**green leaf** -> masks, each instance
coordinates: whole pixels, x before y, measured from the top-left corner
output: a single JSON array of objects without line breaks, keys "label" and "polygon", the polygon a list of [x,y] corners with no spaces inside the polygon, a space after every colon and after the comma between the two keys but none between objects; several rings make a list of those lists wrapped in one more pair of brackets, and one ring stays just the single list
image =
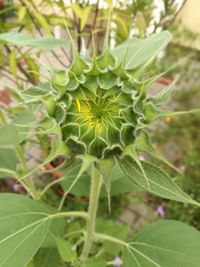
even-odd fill
[{"label": "green leaf", "polygon": [[12,124],[7,125],[2,127],[0,127],[0,146],[9,145],[17,145],[19,142],[18,141],[17,128]]},{"label": "green leaf", "polygon": [[17,115],[13,121],[16,125],[25,126],[27,126],[32,123],[36,122],[36,117],[32,110],[28,109],[27,109],[23,111],[17,114]]},{"label": "green leaf", "polygon": [[176,84],[177,79],[175,79],[170,85],[166,87],[162,90],[156,95],[151,97],[151,101],[155,104],[158,105],[162,105],[168,102],[169,99],[173,88],[174,88],[175,82]]},{"label": "green leaf", "polygon": [[[152,102],[147,102],[144,106],[144,112],[146,120],[146,125],[143,125],[146,126],[151,123],[155,120],[160,117],[173,116],[183,115],[187,114],[191,114],[200,113],[200,108],[193,109],[185,111],[175,111],[161,110],[156,107]],[[141,127],[143,128],[143,126]]]},{"label": "green leaf", "polygon": [[162,221],[156,222],[146,227],[145,229],[138,233],[131,244],[133,248],[129,251],[125,249],[123,257],[124,267],[128,267],[132,266],[139,267],[167,267],[171,266],[192,267],[200,267],[200,255],[199,251],[200,243],[200,232],[192,227],[180,222],[174,221],[169,221],[166,220]]},{"label": "green leaf", "polygon": [[48,90],[47,90],[39,86],[35,86],[37,87],[31,87],[23,91],[21,94],[25,101],[31,100],[36,101],[42,102],[41,101],[41,97],[42,97],[49,94],[52,91]]},{"label": "green leaf", "polygon": [[81,23],[80,27],[81,26],[80,28],[81,32],[84,28],[86,24],[90,13],[92,9],[92,6],[90,5],[81,8],[79,5],[74,3],[75,4],[71,4],[71,6],[76,15],[79,17]]},{"label": "green leaf", "polygon": [[22,267],[27,265],[40,247],[42,243],[46,236],[50,226],[51,220],[47,218],[47,214],[42,208],[41,210],[41,205],[34,201],[22,196],[14,194],[7,194],[2,193],[0,196],[0,266],[5,267],[15,266],[16,267]]},{"label": "green leaf", "polygon": [[[62,237],[64,235],[65,231],[65,222],[64,218],[59,218],[61,219],[56,219],[52,221],[47,235],[44,241],[41,246],[41,247],[46,249],[47,248],[56,248],[57,246],[57,238]],[[52,213],[55,213],[56,211],[55,209],[48,206],[47,207],[48,211]]]},{"label": "green leaf", "polygon": [[[0,168],[11,170],[15,171],[16,169],[17,162],[17,158],[15,153],[13,149],[5,148],[0,148]],[[7,173],[0,172],[0,178],[9,177],[13,176],[12,175]]]},{"label": "green leaf", "polygon": [[147,186],[146,181],[146,180],[140,169],[135,161],[128,157],[123,157],[118,160],[119,163],[124,173],[130,178],[133,183],[135,183],[147,191],[148,191],[161,197],[178,201],[188,203],[199,205],[198,203],[197,203],[193,200],[185,193],[178,186],[168,175],[168,174],[158,167],[149,163],[145,162],[141,163],[148,179],[149,183],[149,187]]},{"label": "green leaf", "polygon": [[28,44],[27,45],[35,47],[42,50],[47,51],[47,52],[59,47],[67,46],[71,43],[67,40],[57,39],[54,37],[50,35],[49,35],[38,38],[30,40]]},{"label": "green leaf", "polygon": [[47,249],[40,249],[34,258],[34,261],[35,267],[57,267],[59,263],[60,259],[59,252],[58,254],[57,248],[49,248]]},{"label": "green leaf", "polygon": [[145,178],[146,182],[146,187],[147,185],[148,190],[150,190],[150,186],[147,175],[146,174],[143,168],[143,166],[139,158],[137,151],[135,150],[135,146],[133,145],[129,145],[125,147],[124,151],[124,155],[129,156],[131,157],[133,161],[135,161],[138,166],[140,169],[142,173]]},{"label": "green leaf", "polygon": [[63,239],[59,238],[57,240],[57,245],[58,251],[60,255],[60,256],[64,262],[71,262],[75,259],[76,255],[74,251],[72,249],[72,245],[67,241]]},{"label": "green leaf", "polygon": [[140,135],[136,139],[136,143],[135,141],[134,145],[138,150],[143,151],[148,153],[153,157],[161,161],[167,165],[171,168],[178,172],[180,171],[172,164],[160,154],[158,150],[155,149],[147,133],[143,131],[142,131]]},{"label": "green leaf", "polygon": [[12,51],[9,55],[9,63],[10,71],[13,75],[15,78],[16,80],[17,76],[17,62],[16,55],[15,51]]},{"label": "green leaf", "polygon": [[39,79],[39,70],[38,66],[35,62],[34,59],[27,55],[24,56],[24,57],[26,61],[28,66],[28,70],[33,77],[35,82],[38,83]]},{"label": "green leaf", "polygon": [[26,15],[27,13],[27,8],[25,6],[21,6],[18,11],[18,19],[19,23],[21,23]]},{"label": "green leaf", "polygon": [[92,9],[92,8],[91,4],[90,6],[87,6],[83,8],[83,13],[81,19],[81,26],[80,30],[82,31],[84,28],[87,22],[89,16]]},{"label": "green leaf", "polygon": [[171,39],[171,34],[167,31],[163,31],[163,32],[156,34],[150,35],[152,36],[145,38],[147,39],[140,39],[134,38],[127,41],[117,47],[111,51],[117,60],[119,64],[125,60],[125,67],[127,70],[131,70],[136,69],[143,65],[143,64],[147,65],[152,62],[161,50],[164,49]]},{"label": "green leaf", "polygon": [[51,35],[44,36],[39,38],[35,39],[30,36],[23,33],[13,32],[9,32],[5,33],[1,33],[0,36],[0,41],[7,42],[5,43],[10,43],[17,46],[32,46],[45,51],[49,51],[55,49],[55,48],[65,46],[70,44],[71,43],[67,40],[56,39],[56,38]]},{"label": "green leaf", "polygon": [[35,267],[34,262],[32,261],[25,267]]},{"label": "green leaf", "polygon": [[51,34],[51,30],[47,21],[45,17],[39,13],[35,11],[33,13],[34,16],[37,20],[40,25],[44,30],[46,34]]},{"label": "green leaf", "polygon": [[82,156],[82,161],[79,171],[75,177],[70,185],[65,192],[59,206],[59,210],[61,210],[64,203],[64,201],[67,196],[70,191],[71,193],[71,191],[76,184],[84,173],[85,172],[86,172],[91,165],[97,160],[96,157],[93,156],[88,154],[86,154]]},{"label": "green leaf", "polygon": [[17,115],[14,119],[12,123],[13,124],[15,125],[17,133],[17,137],[16,142],[19,143],[20,143],[25,140],[28,134],[29,130],[30,127],[33,126],[36,121],[36,118],[33,112],[29,109],[26,110],[21,112],[17,114]]}]

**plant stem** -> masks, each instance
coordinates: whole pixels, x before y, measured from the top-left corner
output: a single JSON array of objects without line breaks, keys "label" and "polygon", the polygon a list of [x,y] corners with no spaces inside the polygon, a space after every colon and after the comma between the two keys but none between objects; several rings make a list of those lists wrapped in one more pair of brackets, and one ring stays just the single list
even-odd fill
[{"label": "plant stem", "polygon": [[[24,152],[20,145],[16,145],[15,148],[16,153],[18,157],[20,163],[23,171],[25,173],[29,172],[28,171],[26,164],[26,161],[24,156]],[[32,194],[31,194],[34,199],[38,199],[37,198],[38,193],[35,187],[34,183],[29,176],[27,176],[24,182],[25,182],[25,183],[29,189]]]},{"label": "plant stem", "polygon": [[94,237],[94,241],[107,241],[118,244],[122,246],[128,247],[129,245],[129,244],[122,240],[109,235],[99,233],[95,233]]},{"label": "plant stem", "polygon": [[51,218],[52,220],[52,218],[67,217],[79,217],[87,220],[88,218],[88,214],[86,212],[78,211],[70,211],[68,212],[61,212],[50,215],[49,214],[49,218]]},{"label": "plant stem", "polygon": [[90,198],[88,212],[88,217],[86,230],[85,241],[83,247],[82,253],[80,257],[81,263],[83,264],[88,257],[88,256],[90,252],[94,237],[95,233],[96,219],[98,205],[100,192],[101,186],[101,175],[97,169],[93,166],[93,170],[92,177],[90,193]]}]

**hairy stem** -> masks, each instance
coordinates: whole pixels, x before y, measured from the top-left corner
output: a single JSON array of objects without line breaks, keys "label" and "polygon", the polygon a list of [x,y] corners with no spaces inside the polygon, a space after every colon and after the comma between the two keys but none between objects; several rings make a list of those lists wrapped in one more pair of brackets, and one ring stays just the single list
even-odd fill
[{"label": "hairy stem", "polygon": [[98,205],[100,192],[101,186],[101,175],[98,170],[94,167],[93,166],[92,180],[91,184],[90,199],[88,213],[87,227],[86,228],[85,241],[83,247],[82,253],[80,259],[83,264],[87,258],[90,252],[94,237],[95,233],[96,219]]}]

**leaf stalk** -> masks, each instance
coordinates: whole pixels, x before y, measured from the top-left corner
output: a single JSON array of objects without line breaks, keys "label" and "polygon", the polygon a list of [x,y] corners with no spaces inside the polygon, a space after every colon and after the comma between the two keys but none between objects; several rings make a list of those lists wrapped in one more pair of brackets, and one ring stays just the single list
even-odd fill
[{"label": "leaf stalk", "polygon": [[95,166],[93,166],[93,170],[92,177],[90,195],[90,199],[88,211],[88,217],[85,236],[85,241],[83,247],[82,253],[80,257],[81,263],[84,264],[88,257],[91,249],[95,234],[96,218],[98,205],[100,192],[102,181],[100,172],[97,170]]}]

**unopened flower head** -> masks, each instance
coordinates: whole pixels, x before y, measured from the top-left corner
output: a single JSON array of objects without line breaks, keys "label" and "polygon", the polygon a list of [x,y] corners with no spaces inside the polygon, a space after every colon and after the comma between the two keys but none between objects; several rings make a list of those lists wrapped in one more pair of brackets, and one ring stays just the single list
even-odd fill
[{"label": "unopened flower head", "polygon": [[122,61],[119,65],[114,57],[107,49],[102,56],[91,59],[86,59],[77,54],[71,67],[68,71],[56,71],[52,73],[52,87],[60,91],[61,95],[60,99],[57,101],[55,111],[53,115],[61,127],[63,135],[63,141],[66,143],[73,153],[83,154],[87,153],[100,158],[108,157],[114,154],[120,154],[124,147],[134,142],[136,137],[139,123],[144,119],[144,114],[141,109],[143,98],[138,99],[140,88],[144,85],[139,83],[135,80],[130,72],[126,71]]}]

